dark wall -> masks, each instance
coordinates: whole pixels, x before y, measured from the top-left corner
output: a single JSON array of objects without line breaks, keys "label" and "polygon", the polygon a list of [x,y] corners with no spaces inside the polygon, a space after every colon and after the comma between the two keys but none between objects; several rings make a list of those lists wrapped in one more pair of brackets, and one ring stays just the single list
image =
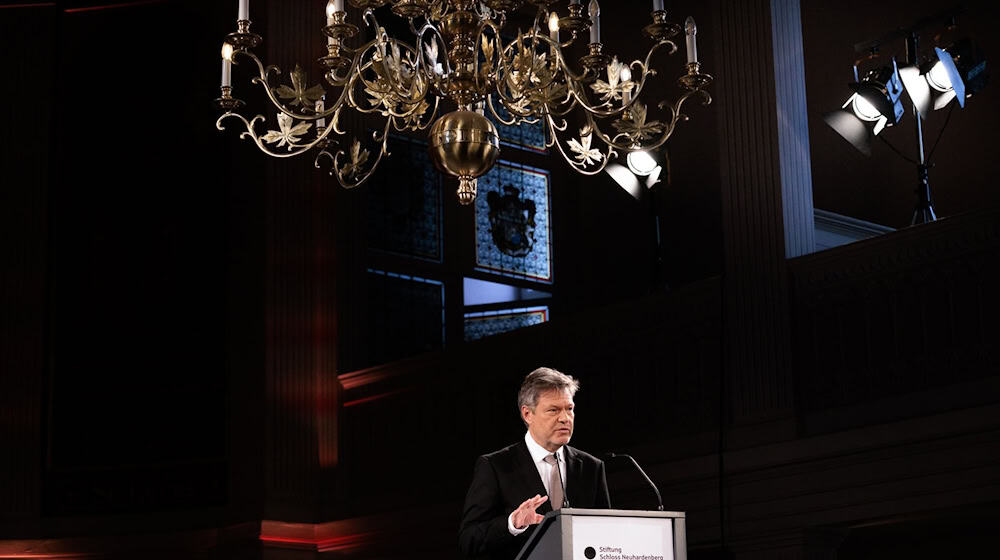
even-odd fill
[{"label": "dark wall", "polygon": [[259,324],[259,290],[248,289],[260,272],[245,274],[257,266],[254,188],[231,188],[247,176],[231,165],[231,148],[213,128],[219,33],[210,8],[198,2],[170,2],[87,10],[96,3],[65,3],[0,9],[7,55],[28,71],[14,75],[22,97],[8,105],[15,133],[4,141],[4,153],[18,152],[4,168],[21,180],[6,181],[4,191],[21,200],[41,201],[31,206],[16,206],[28,231],[41,226],[37,235],[5,236],[8,243],[30,243],[35,263],[6,257],[4,266],[34,280],[13,287],[12,299],[32,306],[29,322],[44,326],[22,331],[45,334],[30,344],[39,348],[32,368],[5,372],[41,382],[32,398],[44,406],[34,470],[41,473],[42,513],[47,516],[146,511],[224,505],[229,498],[227,400],[230,373],[242,367],[260,368],[252,325]]}]

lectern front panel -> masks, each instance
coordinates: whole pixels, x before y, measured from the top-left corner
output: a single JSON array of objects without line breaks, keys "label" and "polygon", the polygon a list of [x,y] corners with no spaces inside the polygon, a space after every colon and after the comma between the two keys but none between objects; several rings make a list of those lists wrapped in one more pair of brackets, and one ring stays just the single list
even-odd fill
[{"label": "lectern front panel", "polygon": [[571,516],[568,538],[571,551],[569,555],[564,553],[563,558],[570,558],[574,560],[674,560],[673,519],[637,517],[627,519],[597,515]]}]

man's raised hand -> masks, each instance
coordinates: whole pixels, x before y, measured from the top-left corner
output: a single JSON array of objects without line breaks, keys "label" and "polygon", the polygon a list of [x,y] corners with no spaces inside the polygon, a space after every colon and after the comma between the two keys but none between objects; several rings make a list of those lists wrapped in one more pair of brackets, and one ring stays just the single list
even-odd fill
[{"label": "man's raised hand", "polygon": [[512,524],[517,529],[522,529],[530,525],[537,524],[543,519],[542,515],[538,514],[535,510],[549,498],[546,496],[537,495],[524,501],[512,514]]}]

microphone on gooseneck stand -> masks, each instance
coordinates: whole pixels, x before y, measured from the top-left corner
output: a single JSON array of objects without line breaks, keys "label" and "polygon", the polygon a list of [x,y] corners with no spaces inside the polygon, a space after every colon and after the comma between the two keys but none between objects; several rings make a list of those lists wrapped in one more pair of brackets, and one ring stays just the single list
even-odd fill
[{"label": "microphone on gooseneck stand", "polygon": [[609,453],[605,456],[608,458],[623,458],[629,460],[635,468],[641,475],[652,489],[656,496],[658,503],[658,511],[663,511],[664,508],[661,495],[657,487],[639,465],[633,457],[627,454]]},{"label": "microphone on gooseneck stand", "polygon": [[560,459],[558,453],[552,455],[554,455],[556,462],[554,466],[556,468],[558,475],[563,498],[561,507],[566,508],[570,507],[568,496],[566,492],[565,486],[561,472]]}]

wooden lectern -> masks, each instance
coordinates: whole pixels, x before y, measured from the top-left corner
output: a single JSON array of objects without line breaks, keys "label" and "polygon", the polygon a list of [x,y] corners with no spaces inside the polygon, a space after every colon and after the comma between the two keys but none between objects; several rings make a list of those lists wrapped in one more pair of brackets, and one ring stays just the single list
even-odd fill
[{"label": "wooden lectern", "polygon": [[517,556],[517,560],[686,560],[686,529],[684,512],[675,512],[564,508],[546,514]]}]

